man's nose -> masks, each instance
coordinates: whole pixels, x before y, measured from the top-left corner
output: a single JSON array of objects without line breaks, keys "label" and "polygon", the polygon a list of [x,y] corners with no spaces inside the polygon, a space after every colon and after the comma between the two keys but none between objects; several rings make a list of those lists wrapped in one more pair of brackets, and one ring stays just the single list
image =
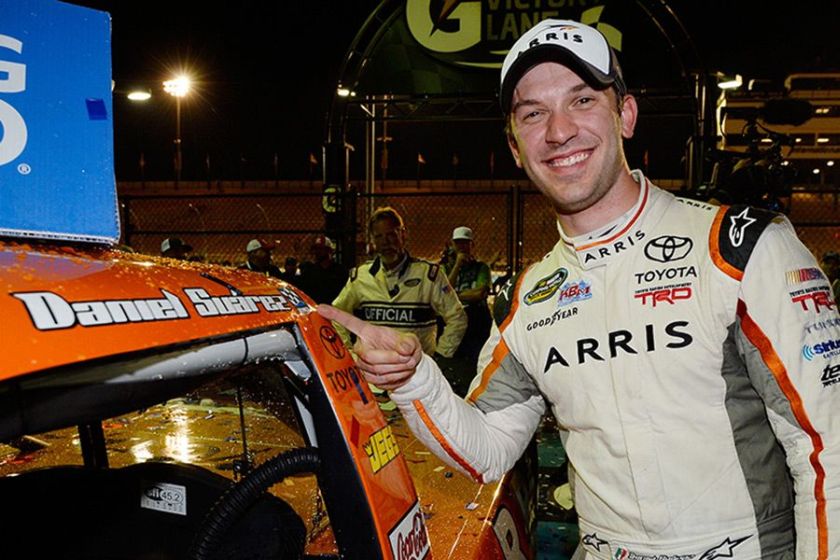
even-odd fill
[{"label": "man's nose", "polygon": [[550,114],[547,125],[546,136],[546,142],[553,143],[564,144],[577,135],[578,131],[578,126],[574,118],[564,111],[555,111]]}]

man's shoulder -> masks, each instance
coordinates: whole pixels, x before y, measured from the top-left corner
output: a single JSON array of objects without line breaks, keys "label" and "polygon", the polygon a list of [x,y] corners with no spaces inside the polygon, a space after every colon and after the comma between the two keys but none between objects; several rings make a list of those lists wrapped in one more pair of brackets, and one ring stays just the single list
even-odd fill
[{"label": "man's shoulder", "polygon": [[[424,274],[426,278],[433,281],[437,278],[439,273],[443,272],[443,268],[441,264],[424,259],[411,256],[409,264],[413,272]],[[445,276],[444,272],[441,276]]]},{"label": "man's shoulder", "polygon": [[358,270],[368,270],[372,268],[375,264],[379,264],[377,259],[370,259],[366,261],[362,263],[361,263],[355,267]]},{"label": "man's shoulder", "polygon": [[749,260],[762,234],[773,224],[785,224],[787,220],[783,215],[774,212],[745,205],[735,205],[720,208],[711,230],[709,238],[713,261],[723,270],[729,274],[736,276],[744,271]]},{"label": "man's shoulder", "polygon": [[[380,267],[379,261],[376,259],[371,259],[348,269],[347,272],[351,281],[354,281],[363,276],[370,277],[374,276]],[[371,269],[376,265],[376,271]]]}]

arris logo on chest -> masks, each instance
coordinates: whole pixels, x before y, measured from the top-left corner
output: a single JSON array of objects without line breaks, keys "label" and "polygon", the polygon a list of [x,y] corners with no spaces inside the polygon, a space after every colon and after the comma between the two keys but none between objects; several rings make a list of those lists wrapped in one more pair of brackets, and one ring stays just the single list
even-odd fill
[{"label": "arris logo on chest", "polygon": [[[595,338],[584,338],[575,341],[576,363],[581,366],[588,360],[605,361],[604,353],[609,352],[609,359],[617,357],[620,352],[627,354],[637,354],[641,351],[650,353],[655,351],[663,333],[658,334],[654,325],[648,323],[644,328],[644,337],[640,340],[634,340],[634,334],[630,331],[624,329],[608,332],[606,344]],[[673,321],[664,327],[664,336],[668,337],[665,348],[676,349],[686,347],[693,343],[693,336],[684,329],[689,326],[689,321]],[[570,363],[557,347],[551,346],[545,359],[544,374],[553,366],[559,364],[565,367],[570,367]]]}]

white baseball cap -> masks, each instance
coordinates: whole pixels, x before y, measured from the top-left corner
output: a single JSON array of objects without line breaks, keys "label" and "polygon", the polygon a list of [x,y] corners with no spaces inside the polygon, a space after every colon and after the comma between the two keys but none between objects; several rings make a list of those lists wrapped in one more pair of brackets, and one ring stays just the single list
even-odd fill
[{"label": "white baseball cap", "polygon": [[473,240],[473,231],[469,227],[463,226],[453,229],[452,240]]},{"label": "white baseball cap", "polygon": [[253,239],[248,242],[246,248],[246,252],[250,252],[259,249],[264,249],[270,251],[274,248],[273,244],[261,239]]},{"label": "white baseball cap", "polygon": [[519,38],[507,54],[503,63],[500,79],[500,103],[505,114],[510,112],[512,98],[516,85],[525,73],[538,64],[545,62],[557,62],[568,66],[591,86],[600,90],[615,85],[620,95],[626,94],[626,87],[616,56],[604,36],[596,29],[578,22],[569,20],[546,19],[538,23]]}]

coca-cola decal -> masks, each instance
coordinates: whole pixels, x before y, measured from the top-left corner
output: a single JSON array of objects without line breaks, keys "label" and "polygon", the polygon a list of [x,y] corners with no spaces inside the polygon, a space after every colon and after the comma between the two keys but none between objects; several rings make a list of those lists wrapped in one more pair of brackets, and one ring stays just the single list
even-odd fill
[{"label": "coca-cola decal", "polygon": [[416,502],[398,524],[389,532],[389,537],[392,554],[395,560],[419,560],[427,558],[430,549],[428,536],[424,518],[418,502]]}]

